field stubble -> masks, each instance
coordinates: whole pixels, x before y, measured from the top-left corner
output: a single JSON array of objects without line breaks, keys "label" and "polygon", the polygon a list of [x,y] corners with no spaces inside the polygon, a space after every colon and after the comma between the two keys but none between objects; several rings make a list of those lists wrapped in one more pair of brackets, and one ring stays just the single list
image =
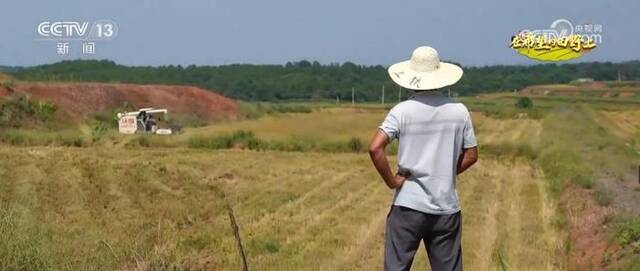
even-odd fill
[{"label": "field stubble", "polygon": [[[178,267],[235,270],[240,264],[222,200],[214,190],[223,188],[234,208],[251,268],[262,270],[370,270],[381,268],[384,222],[392,194],[381,182],[364,154],[335,154],[229,151],[207,151],[176,149],[154,150],[119,150],[99,148],[2,147],[1,151],[0,175],[4,184],[0,192],[4,212],[10,212],[12,221],[3,225],[1,240],[12,240],[12,244],[0,246],[1,251],[33,267],[98,269],[102,268],[121,269]],[[486,158],[473,170],[461,177],[459,186],[463,207],[465,266],[474,270],[495,269],[499,253],[513,269],[547,270],[561,261],[555,252],[562,247],[557,231],[547,223],[553,204],[544,194],[544,182],[540,174],[525,161],[513,161],[511,165]],[[426,258],[422,249],[416,260],[416,267],[423,266]],[[290,166],[291,161],[296,161],[295,167]]]}]

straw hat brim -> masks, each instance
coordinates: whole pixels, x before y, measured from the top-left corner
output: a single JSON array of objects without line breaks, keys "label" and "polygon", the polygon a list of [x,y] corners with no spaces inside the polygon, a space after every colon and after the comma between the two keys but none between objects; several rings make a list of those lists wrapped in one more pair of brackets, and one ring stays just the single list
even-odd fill
[{"label": "straw hat brim", "polygon": [[440,62],[439,67],[432,71],[422,72],[411,69],[410,65],[410,61],[404,61],[393,65],[388,68],[388,72],[392,80],[397,84],[404,88],[416,90],[436,90],[454,84],[460,80],[463,74],[463,70],[459,66],[444,62]]}]

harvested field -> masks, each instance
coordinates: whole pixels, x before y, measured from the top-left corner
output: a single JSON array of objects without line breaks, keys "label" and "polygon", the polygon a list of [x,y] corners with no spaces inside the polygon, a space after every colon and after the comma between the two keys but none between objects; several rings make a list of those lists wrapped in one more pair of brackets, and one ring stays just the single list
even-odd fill
[{"label": "harvested field", "polygon": [[[0,149],[0,176],[5,184],[0,190],[0,200],[4,203],[2,211],[10,214],[11,224],[2,224],[0,240],[11,240],[9,247],[0,245],[0,253],[21,253],[7,248],[23,246],[32,249],[13,256],[55,269],[67,267],[73,269],[131,269],[141,266],[151,267],[168,266],[230,270],[238,270],[240,263],[219,190],[224,190],[233,207],[251,267],[260,270],[376,270],[381,268],[384,222],[392,193],[377,176],[365,154],[335,154],[223,151],[212,152],[189,150],[122,150],[103,148],[82,149],[70,148],[21,148],[10,147]],[[494,270],[500,260],[515,270],[547,270],[563,262],[557,251],[563,250],[558,233],[548,223],[553,206],[545,194],[543,176],[524,162],[503,163],[486,158],[475,168],[460,178],[459,186],[463,207],[465,267],[475,270]],[[425,264],[426,257],[421,249],[416,259],[416,271]],[[290,161],[296,161],[295,167],[290,166]]]}]

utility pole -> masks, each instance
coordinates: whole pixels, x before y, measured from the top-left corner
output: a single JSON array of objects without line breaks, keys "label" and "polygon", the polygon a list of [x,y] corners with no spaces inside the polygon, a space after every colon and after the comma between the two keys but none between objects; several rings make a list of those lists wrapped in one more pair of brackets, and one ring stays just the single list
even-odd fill
[{"label": "utility pole", "polygon": [[398,104],[401,100],[401,88],[402,87],[398,86]]},{"label": "utility pole", "polygon": [[619,70],[618,72],[618,82],[622,81],[621,80],[621,74]]},{"label": "utility pole", "polygon": [[336,103],[339,104],[340,102],[339,95],[337,95],[336,98]]},{"label": "utility pole", "polygon": [[382,91],[381,104],[383,104],[384,106],[385,100],[384,102],[385,98],[385,88],[383,83],[382,87]]},{"label": "utility pole", "polygon": [[352,105],[356,104],[355,103],[355,91],[353,87],[352,88]]}]

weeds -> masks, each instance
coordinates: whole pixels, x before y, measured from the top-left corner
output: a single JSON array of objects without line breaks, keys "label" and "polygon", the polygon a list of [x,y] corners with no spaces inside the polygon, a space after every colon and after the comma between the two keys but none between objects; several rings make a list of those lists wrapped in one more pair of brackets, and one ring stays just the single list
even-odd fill
[{"label": "weeds", "polygon": [[0,211],[0,260],[0,270],[46,270],[50,267],[40,248],[38,237],[31,234],[26,233],[20,224],[17,213],[4,207]]},{"label": "weeds", "polygon": [[77,131],[69,130],[53,132],[44,130],[34,130],[12,129],[7,129],[0,132],[0,143],[3,143],[16,146],[60,146],[79,147],[83,147],[87,145],[85,140]]},{"label": "weeds", "polygon": [[565,228],[568,222],[566,217],[564,214],[557,212],[551,217],[551,225],[555,228],[560,230]]},{"label": "weeds", "polygon": [[239,102],[239,106],[238,110],[242,116],[248,119],[256,119],[268,114],[297,113],[310,113],[313,111],[311,107],[305,105],[297,104],[286,104],[266,103],[262,102],[256,103],[243,102]]},{"label": "weeds", "polygon": [[538,153],[530,144],[524,143],[501,142],[496,144],[484,144],[480,145],[480,150],[483,155],[486,154],[499,158],[514,157],[523,157],[534,161],[537,157]]},{"label": "weeds", "polygon": [[550,191],[557,195],[565,188],[569,181],[580,182],[587,186],[586,180],[591,178],[592,172],[589,166],[583,161],[581,157],[571,150],[560,146],[555,146],[543,151],[537,160],[538,163],[543,170],[546,178],[549,182],[549,187]]},{"label": "weeds", "polygon": [[594,196],[597,203],[601,206],[606,206],[610,205],[613,199],[613,193],[604,187],[598,187],[595,192]]},{"label": "weeds", "polygon": [[592,188],[593,184],[592,178],[583,174],[579,174],[575,176],[574,177],[572,181],[576,184],[583,188],[589,189]]},{"label": "weeds", "polygon": [[102,140],[108,129],[105,123],[104,122],[100,122],[95,125],[94,126],[92,130],[92,141],[95,143],[102,141]]},{"label": "weeds", "polygon": [[362,152],[366,146],[359,138],[353,137],[349,140],[343,141],[317,142],[312,140],[300,139],[280,140],[268,141],[257,138],[252,131],[246,130],[239,130],[233,133],[214,136],[194,136],[189,139],[187,145],[191,148],[220,149],[246,149],[258,151],[270,150],[275,151],[300,152]]},{"label": "weeds", "polygon": [[253,150],[260,150],[265,147],[265,142],[256,138],[253,133],[254,132],[241,130],[233,133],[210,137],[198,136],[191,137],[188,142],[188,146],[192,148],[222,149],[237,148],[243,149],[246,148]]},{"label": "weeds", "polygon": [[22,127],[35,126],[45,124],[52,119],[57,109],[57,107],[53,104],[41,101],[34,101],[26,96],[10,97],[0,104],[0,127]]},{"label": "weeds", "polygon": [[633,249],[635,253],[640,253],[640,218],[636,218],[627,221],[619,225],[615,237],[619,244],[623,246],[629,246]]}]

